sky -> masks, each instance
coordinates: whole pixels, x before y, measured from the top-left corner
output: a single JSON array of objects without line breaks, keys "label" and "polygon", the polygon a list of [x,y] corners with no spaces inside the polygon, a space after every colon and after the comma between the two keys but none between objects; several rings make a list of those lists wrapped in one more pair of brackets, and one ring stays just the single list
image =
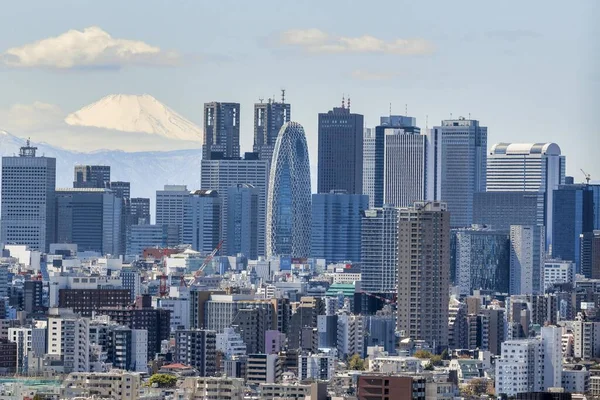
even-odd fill
[{"label": "sky", "polygon": [[[546,0],[489,2],[477,1],[316,1],[148,0],[112,1],[34,1],[2,2],[0,36],[0,127],[18,136],[52,127],[60,118],[110,94],[149,94],[198,125],[202,124],[203,103],[211,101],[241,102],[241,150],[250,152],[253,139],[253,103],[274,96],[279,99],[282,87],[292,107],[292,119],[305,126],[312,165],[317,163],[317,114],[341,105],[343,96],[351,98],[351,110],[364,115],[367,126],[376,126],[380,115],[405,114],[415,117],[421,129],[438,125],[442,119],[462,116],[477,119],[488,128],[488,148],[497,142],[557,142],[567,158],[567,174],[583,181],[582,169],[591,174],[593,180],[600,180],[600,163],[595,159],[600,147],[600,134],[596,120],[600,104],[600,29],[596,22],[600,14],[600,1],[590,0],[567,2]],[[81,137],[59,136],[65,147],[76,147]],[[48,142],[58,138],[49,133]],[[98,148],[103,141],[95,138]]]}]

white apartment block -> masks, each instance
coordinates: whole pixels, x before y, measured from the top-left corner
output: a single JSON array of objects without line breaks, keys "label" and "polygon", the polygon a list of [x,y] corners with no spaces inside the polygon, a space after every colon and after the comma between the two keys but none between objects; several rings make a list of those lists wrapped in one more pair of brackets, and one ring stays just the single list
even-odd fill
[{"label": "white apartment block", "polygon": [[89,370],[89,319],[80,317],[66,309],[50,309],[48,319],[48,339],[47,354],[62,356],[64,363],[63,362],[64,373],[79,372],[85,372]]},{"label": "white apartment block", "polygon": [[544,266],[544,289],[549,289],[554,283],[574,283],[575,279],[576,263],[569,261],[546,259]]},{"label": "white apartment block", "polygon": [[139,391],[141,384],[141,378],[139,373],[129,372],[118,370],[111,370],[113,371],[100,373],[101,372],[88,373],[84,372],[72,373],[64,380],[61,386],[61,393],[60,398],[68,399],[76,397],[79,398],[90,398],[94,394],[96,398],[107,398],[115,400],[135,400],[140,398]]},{"label": "white apartment block", "polygon": [[229,359],[234,356],[246,355],[246,346],[242,339],[241,335],[234,330],[235,329],[229,327],[225,329],[223,333],[216,334],[216,350],[222,352],[228,360]]},{"label": "white apartment block", "polygon": [[300,381],[312,379],[328,381],[334,377],[336,357],[332,354],[321,353],[317,354],[300,354],[298,357],[298,380]]},{"label": "white apartment block", "polygon": [[186,399],[193,400],[215,399],[224,400],[242,400],[244,397],[245,389],[244,380],[240,378],[214,377],[187,377],[179,387],[178,392],[182,391]]},{"label": "white apartment block", "polygon": [[337,330],[337,346],[339,357],[350,357],[356,353],[363,358],[364,352],[364,344],[365,324],[364,317],[360,315],[354,315],[343,314],[338,315]]},{"label": "white apartment block", "polygon": [[543,275],[545,259],[545,243],[543,226],[531,226],[513,225],[510,229],[510,240],[511,244],[510,259],[510,275],[509,290],[511,295],[515,295],[538,294],[543,293]]}]

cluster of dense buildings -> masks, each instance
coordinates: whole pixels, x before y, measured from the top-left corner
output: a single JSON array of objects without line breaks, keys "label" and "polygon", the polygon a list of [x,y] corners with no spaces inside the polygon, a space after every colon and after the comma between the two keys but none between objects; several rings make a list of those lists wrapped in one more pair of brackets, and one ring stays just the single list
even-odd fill
[{"label": "cluster of dense buildings", "polygon": [[[75,165],[73,188],[56,188],[56,159],[38,156],[29,142],[16,157],[3,157],[0,232],[0,373],[45,378],[64,377],[62,384],[43,393],[57,398],[104,396],[109,398],[320,399],[449,399],[485,393],[523,398],[573,398],[600,394],[600,297],[600,184],[576,184],[565,173],[566,159],[556,143],[497,143],[488,151],[487,128],[470,119],[454,119],[422,132],[412,116],[382,116],[378,127],[364,129],[364,116],[350,112],[350,101],[319,115],[318,192],[311,194],[310,161],[303,126],[291,121],[291,106],[284,98],[255,104],[254,152],[240,154],[239,103],[205,103],[200,188],[192,190],[183,185],[167,185],[156,193],[153,219],[149,199],[131,197],[130,183],[111,181],[110,166]],[[24,383],[0,381],[0,394],[17,398],[31,389]],[[176,386],[144,385],[156,373],[176,377]]]}]

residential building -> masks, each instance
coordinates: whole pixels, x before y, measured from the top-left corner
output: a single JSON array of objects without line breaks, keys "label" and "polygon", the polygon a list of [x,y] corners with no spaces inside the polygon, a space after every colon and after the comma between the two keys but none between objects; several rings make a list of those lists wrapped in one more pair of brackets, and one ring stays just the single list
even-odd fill
[{"label": "residential building", "polygon": [[229,188],[227,192],[227,232],[228,254],[243,254],[250,259],[258,259],[258,229],[259,223],[258,219],[259,211],[259,190],[252,185],[240,183]]},{"label": "residential building", "polygon": [[359,315],[351,315],[345,313],[338,315],[337,324],[337,344],[338,356],[343,357],[350,357],[357,353],[360,357],[364,357],[365,353],[365,321],[363,316]]},{"label": "residential building", "polygon": [[545,195],[538,198],[537,218],[544,218],[546,248],[553,243],[552,231],[553,227],[553,191],[565,182],[565,157],[561,155],[560,147],[554,143],[498,143],[493,146],[487,159],[487,172],[486,191],[538,192]]},{"label": "residential building", "polygon": [[243,340],[240,334],[236,332],[234,328],[226,328],[224,332],[216,334],[216,350],[221,352],[228,359],[237,356],[245,356],[247,352],[246,349],[246,345]]},{"label": "residential building", "polygon": [[53,308],[49,310],[47,329],[48,338],[47,341],[47,354],[59,356],[61,360],[64,373],[79,372],[85,372],[89,370],[89,319],[80,317],[68,309],[61,309]]},{"label": "residential building", "polygon": [[362,213],[368,208],[368,196],[360,194],[349,194],[343,191],[333,191],[326,194],[312,194],[311,257],[316,258],[324,258],[327,263],[349,261],[360,262],[361,258]]},{"label": "residential building", "polygon": [[110,166],[100,165],[74,165],[74,175],[73,188],[108,188],[110,181]]},{"label": "residential building", "polygon": [[419,340],[423,340],[439,352],[448,346],[448,332],[450,257],[450,216],[445,203],[437,202],[416,202],[413,207],[399,209],[398,244],[398,305],[397,328],[401,336]]},{"label": "residential building", "polygon": [[218,246],[220,241],[221,229],[221,214],[222,200],[219,195],[215,190],[199,190],[192,192],[188,196],[184,205],[183,230],[183,243],[191,245],[192,250],[209,253]]},{"label": "residential building", "polygon": [[191,399],[205,399],[234,400],[244,400],[245,390],[244,380],[240,378],[221,377],[186,377],[179,388],[184,390],[189,395]]},{"label": "residential building", "polygon": [[364,119],[363,115],[350,112],[350,106],[346,107],[344,101],[341,108],[335,107],[326,113],[319,113],[318,118],[318,193],[329,193],[333,190],[344,190],[349,194],[363,194],[363,135]]},{"label": "residential building", "polygon": [[177,330],[175,333],[175,350],[174,357],[176,362],[195,368],[200,376],[213,376],[216,372],[216,335],[215,331],[207,330]]},{"label": "residential building", "polygon": [[223,158],[238,158],[240,155],[240,103],[211,102],[204,104],[204,139],[202,149],[202,159],[207,160]]},{"label": "residential building", "polygon": [[328,353],[306,354],[302,353],[298,355],[298,378],[300,381],[309,380],[315,380],[328,381],[334,377],[336,357],[332,354]]},{"label": "residential building", "polygon": [[545,248],[545,233],[544,226],[511,226],[510,235],[511,250],[510,253],[510,280],[509,293],[512,295],[527,294],[538,294],[544,292],[543,282],[544,276]]},{"label": "residential building", "polygon": [[63,398],[89,398],[95,396],[99,398],[108,398],[116,400],[130,400],[139,398],[139,391],[141,387],[141,377],[139,373],[129,372],[118,370],[112,370],[108,372],[87,372],[83,371],[69,374],[62,383],[60,397]]},{"label": "residential building", "polygon": [[99,309],[105,307],[113,307],[128,306],[131,302],[131,295],[129,289],[117,288],[99,288],[95,289],[59,289],[59,308],[68,308],[85,317],[90,317]]},{"label": "residential building", "polygon": [[281,381],[282,367],[278,354],[251,354],[248,355],[246,371],[246,383],[250,385],[264,383],[276,383]]},{"label": "residential building", "polygon": [[0,207],[0,242],[6,244],[15,244],[26,245],[32,250],[48,251],[50,243],[54,242],[56,216],[55,215],[56,158],[36,157],[36,147],[32,147],[28,140],[26,145],[20,149],[19,156],[2,157],[2,173]]},{"label": "residential building", "polygon": [[295,122],[289,122],[284,125],[276,141],[269,178],[269,185],[267,205],[266,238],[266,256],[286,255],[295,258],[307,258],[310,254],[311,204],[311,195],[310,164],[307,144],[303,127]]},{"label": "residential building", "polygon": [[[202,160],[201,165],[201,189],[210,190],[215,190],[221,194],[227,194],[229,189],[240,184],[248,184],[253,186],[258,190],[257,245],[257,250],[258,256],[265,256],[265,229],[269,163],[267,160],[258,160],[255,153],[247,153],[243,160]],[[224,242],[222,247],[221,254],[232,255],[237,255],[228,249],[227,230],[229,222],[228,214],[229,208],[228,202],[229,196],[223,195],[221,199],[222,201],[222,215],[221,219],[222,232],[220,237]]]},{"label": "residential building", "polygon": [[78,251],[92,251],[102,254],[121,255],[123,249],[121,248],[123,232],[121,228],[122,199],[117,197],[111,189],[87,188],[65,188],[56,190],[56,243],[72,243],[77,245]]},{"label": "residential building", "polygon": [[284,124],[290,121],[291,115],[291,104],[285,102],[284,93],[283,89],[281,102],[277,102],[275,98],[271,98],[266,102],[254,103],[254,139],[253,152],[258,153],[261,160],[266,160],[270,165],[276,141],[281,128]]},{"label": "residential building", "polygon": [[473,193],[485,191],[486,183],[487,127],[481,126],[479,121],[460,117],[459,119],[443,120],[440,126],[434,127],[431,133],[441,150],[432,149],[432,151],[439,153],[441,158],[439,170],[441,174],[440,183],[440,196],[433,198],[442,200],[447,203],[451,218],[451,228],[469,227],[473,222]]},{"label": "residential building", "polygon": [[398,223],[399,209],[388,205],[379,208],[365,210],[362,217],[361,238],[361,287],[364,292],[385,293],[396,292],[398,276]]},{"label": "residential building", "polygon": [[593,321],[589,321],[579,316],[576,321],[571,322],[571,326],[573,333],[573,353],[574,357],[586,360],[591,360],[600,357],[600,322]]},{"label": "residential building", "polygon": [[393,376],[374,374],[362,374],[358,376],[357,387],[357,396],[358,400],[374,400],[397,399],[425,399],[426,385],[427,381],[424,377],[416,376]]}]

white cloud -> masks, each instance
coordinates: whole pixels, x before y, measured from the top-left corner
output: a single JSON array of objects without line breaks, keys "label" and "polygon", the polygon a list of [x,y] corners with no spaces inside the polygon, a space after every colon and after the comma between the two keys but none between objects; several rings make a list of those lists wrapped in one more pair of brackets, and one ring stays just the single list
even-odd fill
[{"label": "white cloud", "polygon": [[295,29],[282,32],[279,39],[279,43],[284,45],[300,47],[309,52],[322,53],[377,53],[407,55],[422,55],[432,53],[435,49],[434,45],[430,42],[422,38],[402,39],[397,39],[388,41],[368,35],[356,37],[333,36],[315,28],[303,30],[299,29]]},{"label": "white cloud", "polygon": [[400,74],[392,72],[379,72],[364,70],[359,70],[352,71],[351,76],[356,79],[360,80],[369,81],[380,81],[392,79]]},{"label": "white cloud", "polygon": [[177,53],[162,50],[158,47],[140,41],[114,38],[99,27],[88,27],[82,31],[70,30],[58,36],[44,39],[18,47],[11,48],[0,54],[0,64],[16,68],[32,68],[36,67],[58,69],[87,68],[118,68],[128,65],[174,65],[180,60]]},{"label": "white cloud", "polygon": [[0,109],[0,129],[5,129],[9,131],[20,132],[26,133],[35,130],[54,127],[62,124],[65,113],[56,105],[36,101],[31,104],[15,104],[7,109]]}]

